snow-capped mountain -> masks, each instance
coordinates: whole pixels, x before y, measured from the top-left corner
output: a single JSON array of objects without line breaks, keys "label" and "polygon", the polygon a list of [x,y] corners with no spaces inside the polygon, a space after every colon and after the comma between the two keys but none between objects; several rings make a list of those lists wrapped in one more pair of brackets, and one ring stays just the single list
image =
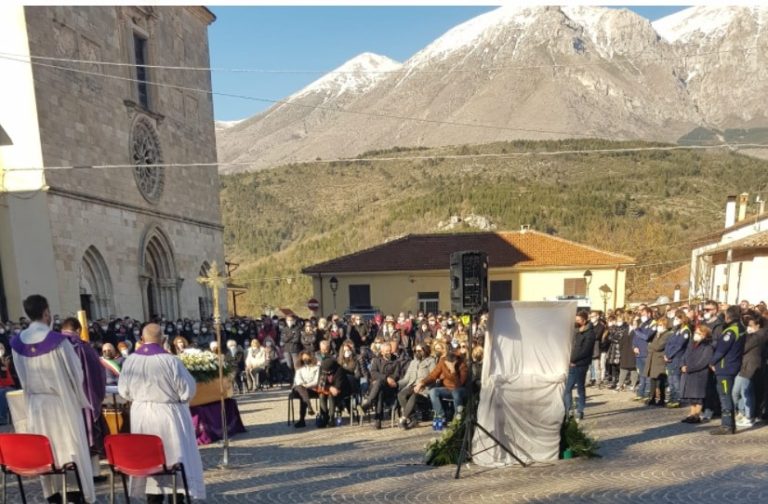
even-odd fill
[{"label": "snow-capped mountain", "polygon": [[[218,160],[224,162],[238,161],[245,162],[254,161],[253,168],[259,168],[278,163],[305,160],[291,154],[290,146],[326,128],[327,123],[336,119],[337,113],[332,110],[345,108],[360,95],[366,93],[381,80],[387,78],[401,67],[400,63],[384,56],[371,53],[363,53],[351,59],[264,112],[243,121],[231,128],[217,130]],[[235,168],[223,166],[221,172],[244,171],[251,168],[239,166]]]},{"label": "snow-capped mountain", "polygon": [[[367,150],[404,146],[431,146],[486,142],[522,138],[544,139],[587,136],[617,139],[675,140],[698,126],[732,127],[768,124],[766,62],[766,8],[723,8],[719,18],[710,7],[689,9],[653,23],[629,10],[579,6],[557,7],[506,7],[496,9],[454,27],[402,64],[366,52],[287,98],[288,104],[280,104],[229,129],[218,131],[219,159],[254,162],[254,168],[274,166],[288,162],[354,156]],[[745,54],[719,53],[757,44],[765,50]],[[683,57],[707,51],[717,53],[707,56]],[[323,107],[317,110],[290,103]],[[341,108],[350,113],[337,113],[331,108]],[[422,118],[411,122],[402,117]]]},{"label": "snow-capped mountain", "polygon": [[222,130],[228,129],[242,122],[244,120],[235,120],[225,121],[221,120],[223,121],[215,121],[215,128],[217,131]]},{"label": "snow-capped mountain", "polygon": [[768,5],[756,6],[701,6],[689,8],[654,22],[653,26],[663,38],[673,44],[674,50],[680,55],[689,55],[675,60],[675,70],[684,80],[692,102],[702,117],[702,124],[712,129],[739,128],[759,126],[766,126],[765,120],[768,116],[768,103],[765,99],[768,94]]},{"label": "snow-capped mountain", "polygon": [[356,56],[339,67],[323,76],[288,98],[288,102],[315,93],[326,93],[329,99],[334,98],[346,93],[360,94],[367,91],[380,80],[387,77],[389,73],[399,70],[402,65],[396,61],[381,55],[367,52]]}]

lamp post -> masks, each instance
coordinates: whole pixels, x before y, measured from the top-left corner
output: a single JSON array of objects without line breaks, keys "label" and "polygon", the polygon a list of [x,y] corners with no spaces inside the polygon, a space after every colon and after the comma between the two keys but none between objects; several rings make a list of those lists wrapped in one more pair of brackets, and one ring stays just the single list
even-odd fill
[{"label": "lamp post", "polygon": [[599,289],[600,291],[600,295],[603,300],[604,304],[604,307],[603,314],[605,314],[607,310],[607,303],[610,298],[612,294],[612,290],[607,284],[603,284]]},{"label": "lamp post", "polygon": [[333,296],[333,300],[334,312],[336,311],[336,295],[338,288],[338,283],[339,285],[338,279],[334,276],[332,276],[329,281],[330,288]]},{"label": "lamp post", "polygon": [[214,323],[215,329],[218,352],[218,362],[220,393],[220,401],[222,428],[223,452],[220,468],[229,468],[229,446],[227,422],[225,403],[225,394],[223,370],[224,366],[224,355],[222,350],[221,333],[221,318],[219,302],[219,293],[221,289],[226,289],[229,279],[221,275],[218,268],[217,261],[212,261],[206,276],[197,277],[197,282],[208,287],[212,290]]}]

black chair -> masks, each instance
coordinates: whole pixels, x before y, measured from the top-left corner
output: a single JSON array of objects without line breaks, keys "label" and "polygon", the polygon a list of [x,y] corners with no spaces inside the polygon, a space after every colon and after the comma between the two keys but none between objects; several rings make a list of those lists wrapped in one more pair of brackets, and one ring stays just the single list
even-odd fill
[{"label": "black chair", "polygon": [[[295,413],[294,400],[297,399],[301,400],[301,397],[296,393],[294,389],[291,389],[288,396],[288,414],[287,425],[289,426],[295,422]],[[319,410],[319,394],[313,389],[307,389],[309,394],[310,399],[315,399],[315,411]]]}]

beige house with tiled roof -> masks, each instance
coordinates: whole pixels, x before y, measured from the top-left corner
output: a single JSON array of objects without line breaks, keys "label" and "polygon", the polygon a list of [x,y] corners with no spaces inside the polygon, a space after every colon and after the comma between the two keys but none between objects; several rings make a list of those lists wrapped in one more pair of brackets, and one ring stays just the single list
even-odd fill
[{"label": "beige house with tiled roof", "polygon": [[451,253],[464,250],[481,250],[489,255],[490,301],[516,300],[527,301],[556,300],[564,297],[577,298],[581,305],[600,309],[622,307],[625,302],[625,268],[635,262],[631,257],[601,250],[561,238],[530,230],[516,232],[498,232],[410,235],[351,254],[305,268],[302,272],[313,278],[314,296],[320,303],[320,313],[341,312],[351,308],[374,307],[386,313],[405,311],[450,311],[449,258]]}]

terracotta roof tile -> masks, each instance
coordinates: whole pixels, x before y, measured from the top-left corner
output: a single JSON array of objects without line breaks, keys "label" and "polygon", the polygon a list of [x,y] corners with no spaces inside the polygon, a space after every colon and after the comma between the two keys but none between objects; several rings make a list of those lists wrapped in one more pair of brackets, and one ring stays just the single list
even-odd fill
[{"label": "terracotta roof tile", "polygon": [[440,270],[447,269],[451,252],[466,250],[481,250],[488,254],[490,267],[519,267],[526,268],[568,266],[613,266],[634,264],[635,260],[631,257],[601,250],[557,237],[534,231],[496,232],[410,235],[351,254],[305,268],[302,272],[307,274],[332,272]]}]

